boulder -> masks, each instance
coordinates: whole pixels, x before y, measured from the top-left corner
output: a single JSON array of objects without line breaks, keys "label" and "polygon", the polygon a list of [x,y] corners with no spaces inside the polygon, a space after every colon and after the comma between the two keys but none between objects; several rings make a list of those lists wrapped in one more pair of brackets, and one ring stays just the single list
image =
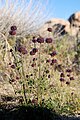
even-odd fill
[{"label": "boulder", "polygon": [[49,34],[49,31],[48,33],[47,28],[51,27],[54,34],[57,35],[65,35],[67,33],[71,36],[76,36],[77,34],[80,30],[80,11],[75,13],[74,13],[70,16],[68,20],[66,20],[58,18],[54,18],[46,22],[41,28],[39,32],[39,34],[43,36],[44,37],[51,35],[53,38],[53,34]]},{"label": "boulder", "polygon": [[50,34],[49,33],[47,30],[47,28],[51,27],[53,32],[53,33],[61,35],[63,35],[70,32],[70,25],[69,21],[57,18],[54,18],[50,20],[45,23],[40,30],[40,35],[44,36],[45,38],[45,36]]},{"label": "boulder", "polygon": [[68,20],[70,23],[71,34],[75,36],[76,34],[77,36],[77,34],[80,30],[80,11],[79,11],[75,13],[74,13],[70,16]]}]

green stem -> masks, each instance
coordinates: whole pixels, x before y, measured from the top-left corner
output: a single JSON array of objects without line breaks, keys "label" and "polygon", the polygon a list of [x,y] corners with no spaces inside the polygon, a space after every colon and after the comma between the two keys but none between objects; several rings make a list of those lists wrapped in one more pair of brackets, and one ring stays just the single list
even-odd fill
[{"label": "green stem", "polygon": [[38,91],[37,97],[38,95],[38,103],[42,104],[42,91],[41,84],[42,86],[41,73],[41,45],[40,43],[39,54],[39,79],[38,86],[38,90],[37,93]]},{"label": "green stem", "polygon": [[[34,81],[37,76],[36,75],[36,71],[34,67],[33,67],[34,79]],[[34,43],[34,48],[36,48],[36,43]],[[33,63],[35,64],[35,60]]]},{"label": "green stem", "polygon": [[26,90],[25,82],[26,80],[24,70],[24,65],[23,67],[24,61],[23,60],[23,56],[21,55],[22,68],[22,81],[23,83],[22,87],[23,91],[22,89],[23,93],[23,96],[25,104],[27,103]]},{"label": "green stem", "polygon": [[27,102],[26,92],[26,88],[24,82],[22,88],[23,86],[23,93],[25,105]]},{"label": "green stem", "polygon": [[41,45],[40,43],[39,55],[39,80],[41,77]]}]

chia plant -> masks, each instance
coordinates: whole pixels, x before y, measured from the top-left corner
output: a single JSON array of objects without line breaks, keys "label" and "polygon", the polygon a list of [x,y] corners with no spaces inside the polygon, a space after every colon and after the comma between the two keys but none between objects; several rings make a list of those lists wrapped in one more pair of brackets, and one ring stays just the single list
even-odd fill
[{"label": "chia plant", "polygon": [[[41,16],[43,14],[38,14],[40,11],[41,5],[36,3],[40,3],[39,1],[34,3],[34,6],[32,0],[30,0],[29,4],[27,6],[24,1],[20,7],[21,8],[20,12],[17,5],[16,7],[12,2],[12,5],[8,6],[6,6],[4,12],[3,10],[3,16],[5,12],[7,10],[6,15],[8,16],[4,16],[3,20],[1,19],[1,25],[0,34],[1,40],[4,45],[2,51],[0,51],[2,58],[3,64],[0,64],[1,69],[0,70],[0,75],[3,75],[5,72],[4,78],[5,82],[7,79],[5,78],[8,78],[8,82],[13,86],[14,90],[16,96],[20,94],[23,98],[22,104],[23,103],[27,104],[29,103],[33,105],[41,105],[46,106],[53,109],[58,112],[62,113],[67,110],[68,114],[72,110],[75,114],[75,109],[73,108],[77,108],[76,111],[80,110],[79,104],[78,100],[79,94],[75,95],[78,91],[79,90],[74,90],[74,87],[72,90],[71,84],[73,84],[73,87],[76,86],[77,82],[74,76],[76,74],[73,71],[71,66],[67,64],[65,65],[66,62],[60,61],[58,60],[60,59],[66,61],[67,61],[65,55],[63,55],[65,53],[66,49],[64,49],[65,45],[65,41],[63,46],[61,46],[63,42],[59,41],[59,43],[60,49],[58,50],[55,46],[56,40],[54,43],[54,39],[50,36],[53,32],[52,28],[48,28],[47,31],[49,32],[49,36],[46,38],[44,38],[38,34],[37,33],[38,28],[39,28],[45,19],[41,19],[45,17]],[[77,49],[78,59],[79,57],[79,44],[77,44]],[[72,97],[68,96],[69,93],[72,93]],[[25,4],[25,8],[23,10],[23,6],[21,6]],[[33,9],[30,11],[30,15],[29,12],[30,9]],[[75,102],[75,98],[77,99],[76,102]],[[4,8],[4,4],[2,7]],[[0,13],[0,15],[2,19],[2,17]],[[61,53],[62,55],[60,55],[60,51]],[[37,14],[36,13],[35,11],[37,11]],[[26,16],[25,18],[23,17]]]}]

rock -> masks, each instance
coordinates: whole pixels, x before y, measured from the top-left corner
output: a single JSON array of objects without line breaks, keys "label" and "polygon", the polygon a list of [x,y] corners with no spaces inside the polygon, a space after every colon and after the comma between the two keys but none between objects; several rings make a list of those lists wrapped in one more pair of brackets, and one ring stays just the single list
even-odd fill
[{"label": "rock", "polygon": [[[51,36],[52,38],[54,33],[54,36],[57,35],[55,36],[60,35],[65,35],[67,33],[71,36],[76,36],[77,34],[80,30],[80,11],[78,12],[77,12],[71,15],[68,20],[66,20],[58,18],[54,18],[46,22],[41,28],[39,32],[40,35],[44,37]],[[52,30],[53,34],[49,33],[47,30],[47,28],[52,28]]]},{"label": "rock", "polygon": [[70,23],[71,34],[74,36],[77,35],[77,34],[80,30],[80,11],[75,13],[74,13],[70,16],[68,20]]},{"label": "rock", "polygon": [[80,11],[77,11],[79,12],[74,13],[70,16],[68,20],[70,23],[71,24],[75,22],[78,22],[78,26],[80,26]]},{"label": "rock", "polygon": [[70,23],[66,20],[61,19],[57,18],[55,19],[50,20],[53,22],[51,23],[54,23],[52,27],[54,28],[54,25],[59,25],[57,24],[64,26],[65,31],[68,32],[70,31]]},{"label": "rock", "polygon": [[40,30],[40,34],[45,37],[46,36],[47,36],[49,32],[48,33],[47,28],[51,27],[53,31],[54,34],[57,35],[55,34],[62,35],[63,35],[70,32],[70,25],[69,21],[57,18],[55,18],[51,19],[51,20],[46,22],[44,25],[44,27],[43,25],[41,29]]},{"label": "rock", "polygon": [[67,34],[68,33],[65,29],[66,26],[59,23],[54,25],[55,29],[54,30],[54,34],[63,35]]}]

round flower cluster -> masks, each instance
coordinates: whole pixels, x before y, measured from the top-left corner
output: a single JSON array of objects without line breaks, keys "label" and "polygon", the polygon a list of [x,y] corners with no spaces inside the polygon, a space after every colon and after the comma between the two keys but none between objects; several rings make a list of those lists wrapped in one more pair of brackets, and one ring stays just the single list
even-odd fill
[{"label": "round flower cluster", "polygon": [[35,43],[37,42],[37,39],[34,37],[33,36],[32,42]]},{"label": "round flower cluster", "polygon": [[48,27],[50,28],[47,28],[48,33],[49,32],[52,32],[52,28]]},{"label": "round flower cluster", "polygon": [[44,38],[40,37],[38,37],[37,40],[37,42],[41,44],[42,43],[44,43]]},{"label": "round flower cluster", "polygon": [[15,26],[11,26],[9,33],[11,35],[16,35],[16,33],[17,27]]},{"label": "round flower cluster", "polygon": [[24,55],[28,53],[25,47],[23,46],[19,46],[18,48],[18,52],[22,53]]},{"label": "round flower cluster", "polygon": [[51,57],[53,57],[58,54],[57,53],[56,51],[52,51],[54,52],[50,53]]},{"label": "round flower cluster", "polygon": [[52,58],[50,66],[51,65],[55,65],[53,64],[57,63],[57,59],[53,59]]},{"label": "round flower cluster", "polygon": [[39,51],[38,50],[37,48],[33,48],[30,52],[30,55],[36,55],[34,54]]},{"label": "round flower cluster", "polygon": [[45,42],[48,43],[52,43],[52,38],[46,38]]}]

